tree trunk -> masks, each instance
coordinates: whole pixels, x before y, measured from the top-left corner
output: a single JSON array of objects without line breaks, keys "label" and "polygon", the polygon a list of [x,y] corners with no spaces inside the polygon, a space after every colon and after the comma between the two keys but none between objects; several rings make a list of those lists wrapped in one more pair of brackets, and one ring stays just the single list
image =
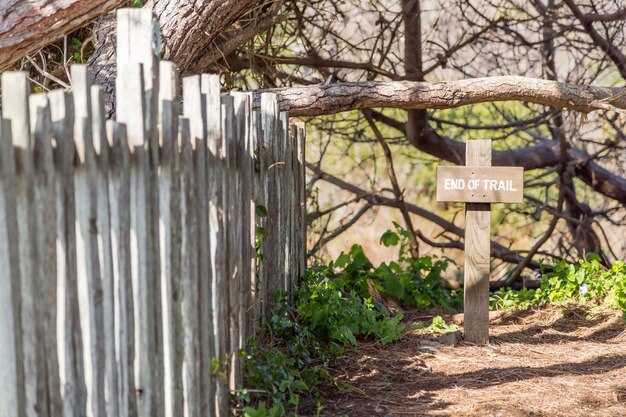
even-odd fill
[{"label": "tree trunk", "polygon": [[[185,72],[189,67],[217,37],[221,33],[234,23],[237,19],[253,8],[261,0],[206,0],[202,1],[184,0],[151,0],[144,7],[152,8],[160,25],[162,41],[162,58],[174,62],[181,72]],[[110,117],[114,113],[115,57],[115,16],[109,15],[99,20],[94,28],[94,40],[95,52],[89,62],[94,75],[94,82],[104,87],[106,94],[106,109]]]},{"label": "tree trunk", "polygon": [[127,0],[2,0],[0,4],[0,69],[5,68],[21,58],[36,51],[67,34],[85,25],[103,14],[127,2]]}]

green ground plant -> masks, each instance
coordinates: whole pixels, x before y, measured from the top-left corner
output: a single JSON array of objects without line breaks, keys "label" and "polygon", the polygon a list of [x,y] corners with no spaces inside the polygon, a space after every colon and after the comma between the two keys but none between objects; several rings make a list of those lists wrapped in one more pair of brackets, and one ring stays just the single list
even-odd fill
[{"label": "green ground plant", "polygon": [[490,305],[492,309],[524,309],[551,304],[565,305],[574,303],[579,304],[601,305],[615,309],[621,309],[626,320],[626,264],[622,261],[617,261],[609,268],[604,267],[597,256],[591,254],[585,259],[580,261],[576,264],[570,264],[564,261],[558,261],[553,264],[544,266],[539,272],[541,276],[541,286],[537,289],[525,289],[518,291],[503,289],[493,294],[490,298]]}]

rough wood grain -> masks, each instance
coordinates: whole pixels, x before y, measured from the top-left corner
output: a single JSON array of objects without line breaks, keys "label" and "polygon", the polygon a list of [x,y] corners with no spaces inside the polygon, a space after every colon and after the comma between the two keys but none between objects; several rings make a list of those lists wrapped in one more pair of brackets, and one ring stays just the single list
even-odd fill
[{"label": "rough wood grain", "polygon": [[266,231],[261,250],[263,257],[263,265],[259,282],[263,315],[267,318],[270,313],[275,291],[282,289],[280,274],[273,272],[278,270],[280,264],[277,255],[279,253],[278,228],[279,203],[276,171],[279,164],[277,152],[279,129],[279,111],[277,98],[275,94],[268,93],[261,96],[261,110],[262,148],[259,153],[262,159],[261,180],[263,184],[264,202],[268,215],[264,222]]},{"label": "rough wood grain", "polygon": [[34,149],[35,182],[34,187],[34,197],[37,237],[37,250],[40,261],[38,275],[40,280],[37,284],[38,310],[37,314],[39,318],[38,331],[41,335],[39,349],[40,366],[43,372],[43,377],[40,381],[38,397],[45,401],[39,408],[52,416],[60,416],[62,412],[56,332],[56,301],[57,297],[56,242],[55,171],[52,144],[54,134],[48,98],[45,94],[36,94],[29,97],[31,130]]},{"label": "rough wood grain", "polygon": [[191,140],[193,146],[195,197],[195,207],[197,222],[197,264],[198,272],[197,290],[199,298],[198,305],[198,323],[197,334],[199,338],[199,368],[201,384],[200,389],[200,415],[209,415],[214,404],[209,402],[211,389],[210,364],[211,359],[209,354],[212,349],[210,343],[213,324],[211,314],[211,302],[210,295],[211,279],[208,225],[208,204],[206,174],[206,162],[207,148],[204,116],[206,112],[205,108],[206,104],[202,92],[201,79],[198,75],[183,78],[183,114],[189,120]]},{"label": "rough wood grain", "polygon": [[[204,105],[204,120],[207,150],[206,181],[207,190],[209,247],[209,265],[211,278],[210,295],[210,306],[211,332],[209,336],[210,349],[205,349],[211,362],[214,358],[219,361],[221,370],[226,369],[227,363],[227,352],[221,350],[225,347],[224,342],[228,338],[227,313],[228,303],[220,293],[227,284],[225,231],[226,229],[224,209],[225,199],[225,163],[223,155],[222,132],[222,119],[219,76],[203,74],[201,78],[201,88]],[[212,390],[214,416],[227,416],[229,411],[229,398],[227,381],[222,372],[211,375],[213,391]]]},{"label": "rough wood grain", "polygon": [[358,82],[271,89],[254,91],[254,109],[261,107],[261,95],[269,91],[278,95],[281,110],[289,112],[293,116],[312,116],[337,113],[349,110],[380,107],[414,109],[439,109],[460,107],[464,105],[488,102],[509,101],[526,101],[561,108],[566,108],[586,113],[597,110],[610,108],[611,105],[621,109],[626,108],[626,87],[607,87],[581,86],[545,80],[516,76],[495,76],[490,77],[435,83],[402,81],[394,82]]},{"label": "rough wood grain", "polygon": [[87,67],[83,65],[74,65],[71,69],[73,82],[74,118],[74,140],[77,152],[77,165],[74,173],[75,191],[77,268],[77,283],[83,346],[85,379],[87,391],[87,416],[101,417],[105,415],[104,382],[104,365],[105,367],[102,292],[102,279],[100,273],[97,233],[97,197],[96,190],[97,186],[95,152],[93,144],[90,88],[90,77]]},{"label": "rough wood grain", "polygon": [[127,139],[125,125],[111,121],[107,121],[107,138],[111,145],[111,157],[109,161],[110,176],[109,178],[111,242],[115,301],[114,305],[116,334],[115,341],[118,391],[117,398],[119,413],[119,417],[133,417],[137,415],[134,384],[134,328],[130,238],[130,151]]},{"label": "rough wood grain", "polygon": [[18,244],[20,272],[21,310],[21,323],[23,339],[23,364],[25,383],[25,406],[27,416],[35,416],[37,404],[41,401],[38,397],[38,384],[41,378],[45,378],[40,369],[37,352],[39,340],[37,332],[37,324],[38,320],[35,303],[38,279],[38,259],[35,242],[36,237],[34,203],[34,173],[32,147],[28,106],[28,95],[30,91],[30,86],[25,73],[17,72],[7,72],[2,75],[2,83],[3,117],[11,122],[12,138],[16,160],[16,184],[15,193],[19,239]]},{"label": "rough wood grain", "polygon": [[180,200],[181,196],[180,183],[180,165],[178,145],[178,116],[179,112],[178,75],[175,66],[169,62],[160,62],[159,99],[159,143],[161,150],[159,177],[159,220],[161,271],[161,291],[163,339],[164,383],[164,417],[175,417],[183,415],[183,396],[182,373],[183,341],[181,307],[181,220]]},{"label": "rough wood grain", "polygon": [[70,93],[58,90],[48,93],[55,138],[57,144],[54,157],[57,172],[56,181],[57,243],[57,337],[61,390],[63,401],[63,417],[76,417],[85,415],[86,401],[82,352],[82,339],[80,325],[77,288],[77,275],[74,186],[74,166],[75,146],[73,137],[74,125],[74,103]]},{"label": "rough wood grain", "polygon": [[[142,315],[142,323],[143,329],[141,335],[144,339],[141,346],[148,354],[136,364],[144,370],[134,376],[145,379],[145,386],[136,385],[142,394],[138,396],[139,411],[153,417],[161,417],[164,409],[163,400],[163,377],[160,281],[157,277],[160,269],[159,246],[157,169],[158,159],[157,121],[158,117],[158,68],[156,42],[159,38],[158,26],[150,9],[126,8],[117,11],[117,54],[118,78],[133,77],[127,70],[140,63],[142,70],[142,85],[143,103],[142,112],[137,112],[137,107],[130,109],[131,113],[123,116],[141,120],[143,127],[143,136],[141,140],[137,137],[137,160],[142,161],[138,167],[140,174],[137,178],[145,182],[145,190],[141,190],[141,202],[136,206],[143,212],[134,218],[138,227],[147,232],[141,247],[141,254],[145,257],[140,268],[145,268],[145,282],[141,279],[143,286],[145,283],[145,311]],[[131,128],[129,124],[129,140],[134,141]],[[142,205],[145,197],[146,207]]]},{"label": "rough wood grain", "polygon": [[[465,316],[464,333],[466,342],[484,345],[489,342],[489,287],[490,265],[490,212],[491,208],[489,203],[466,203],[466,212],[465,253],[464,276],[464,312]],[[491,166],[491,140],[472,140],[467,142],[466,166]]]},{"label": "rough wood grain", "polygon": [[246,93],[233,92],[236,124],[236,136],[233,145],[237,153],[235,169],[235,174],[238,179],[238,190],[235,218],[241,219],[238,231],[239,235],[240,249],[237,268],[240,273],[237,284],[239,291],[237,298],[238,317],[237,321],[238,333],[238,343],[236,351],[243,349],[249,336],[247,332],[250,320],[249,310],[251,305],[251,279],[253,256],[252,257],[253,247],[251,243],[251,229],[252,173],[252,158],[250,144],[251,120],[250,95]]},{"label": "rough wood grain", "polygon": [[183,371],[184,405],[184,417],[199,417],[200,383],[198,323],[199,316],[197,287],[198,283],[197,249],[198,227],[196,212],[193,154],[190,132],[189,120],[185,118],[179,118],[179,141],[181,148],[181,191],[182,195],[181,202],[182,234],[181,253],[182,261],[182,308],[184,347]]},{"label": "rough wood grain", "polygon": [[105,13],[125,3],[125,0],[56,0],[44,2],[37,0],[4,0],[0,5],[0,69],[6,67],[21,58],[43,47],[61,37],[83,26]]},{"label": "rough wood grain", "polygon": [[110,145],[107,136],[106,120],[104,110],[104,95],[102,89],[97,86],[92,86],[90,94],[92,113],[92,137],[96,160],[97,214],[96,224],[100,271],[102,282],[102,290],[104,350],[105,357],[104,364],[105,381],[104,396],[106,404],[105,409],[107,415],[119,415],[117,371],[116,367],[115,346],[116,331],[115,326],[115,298],[111,238],[109,178]]},{"label": "rough wood grain", "polygon": [[3,266],[0,270],[0,355],[3,359],[0,363],[0,417],[22,417],[26,416],[24,405],[25,400],[22,349],[20,291],[20,277],[18,253],[18,238],[16,204],[14,199],[15,191],[15,164],[11,134],[10,122],[0,118],[0,262]]}]

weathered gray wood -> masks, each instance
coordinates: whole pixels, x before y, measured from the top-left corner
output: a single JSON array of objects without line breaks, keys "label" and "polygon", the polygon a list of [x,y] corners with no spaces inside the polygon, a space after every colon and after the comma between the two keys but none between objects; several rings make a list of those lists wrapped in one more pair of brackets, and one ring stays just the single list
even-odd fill
[{"label": "weathered gray wood", "polygon": [[280,233],[282,258],[282,272],[284,283],[284,291],[291,303],[293,300],[293,294],[291,290],[292,284],[292,272],[291,245],[293,221],[292,217],[294,212],[293,203],[293,199],[294,195],[292,191],[293,173],[293,149],[290,139],[289,119],[287,113],[281,111],[280,116],[280,124],[281,128],[280,141],[281,145],[280,150],[281,153],[279,161],[283,163],[276,167],[279,169],[280,189],[283,191],[280,199],[280,205],[281,221],[279,222],[281,229]]},{"label": "weathered gray wood", "polygon": [[261,224],[264,218],[261,216],[257,216],[256,207],[258,203],[263,204],[261,196],[261,181],[260,170],[261,160],[259,152],[260,148],[260,144],[263,140],[263,133],[261,130],[261,114],[257,111],[250,112],[250,147],[252,168],[251,185],[250,227],[252,254],[252,270],[250,284],[250,300],[251,304],[248,310],[250,318],[246,332],[251,337],[257,334],[261,323],[259,289],[259,278],[261,263],[257,256],[256,250],[257,238],[257,227],[262,227]]},{"label": "weathered gray wood", "polygon": [[95,152],[93,144],[91,120],[90,75],[86,65],[75,65],[71,68],[75,117],[74,124],[74,139],[77,151],[77,165],[74,173],[75,187],[76,234],[78,285],[78,297],[80,312],[80,320],[83,339],[84,368],[88,402],[87,415],[97,417],[105,415],[104,383],[104,372],[105,362],[102,295],[102,281],[99,262],[97,228],[93,227],[97,220],[97,189]]},{"label": "weathered gray wood", "polygon": [[[238,181],[237,187],[238,193],[233,222],[237,218],[241,219],[238,226],[240,253],[236,270],[240,271],[237,284],[240,292],[236,298],[238,311],[238,343],[236,351],[243,349],[249,336],[247,330],[250,326],[252,301],[251,296],[252,275],[254,258],[254,248],[252,231],[254,227],[252,223],[254,210],[250,208],[253,203],[253,185],[252,181],[253,155],[251,145],[251,133],[252,127],[251,112],[251,96],[247,93],[233,92],[236,123],[236,134],[234,146],[237,153],[235,160],[235,171],[234,175]],[[239,368],[236,372],[242,372]]]},{"label": "weathered gray wood", "polygon": [[179,142],[181,146],[181,190],[182,194],[181,203],[182,233],[181,251],[182,263],[182,310],[184,347],[183,370],[184,404],[184,417],[200,417],[199,409],[200,402],[200,382],[198,323],[199,316],[198,299],[198,276],[197,253],[198,225],[195,196],[193,152],[190,134],[189,120],[185,118],[179,118]]},{"label": "weathered gray wood", "polygon": [[235,130],[234,103],[232,96],[222,96],[221,101],[222,127],[221,142],[221,150],[220,154],[223,179],[222,183],[223,189],[223,220],[226,226],[222,235],[223,243],[225,276],[219,276],[218,287],[216,296],[219,303],[216,314],[219,321],[219,326],[217,330],[217,336],[218,344],[216,350],[224,367],[224,371],[228,371],[228,388],[232,389],[235,385],[231,378],[232,361],[231,346],[231,306],[230,299],[232,278],[233,256],[233,251],[231,243],[233,231],[230,226],[231,217],[230,213],[231,203],[235,190],[231,188],[232,181],[230,168],[232,147],[231,149],[230,142]]},{"label": "weathered gray wood", "polygon": [[61,392],[63,400],[63,417],[76,417],[85,415],[86,403],[86,391],[84,379],[82,344],[77,288],[77,263],[75,221],[74,182],[73,178],[75,149],[73,137],[74,125],[74,104],[70,93],[58,90],[49,93],[50,106],[56,144],[54,156],[56,171],[56,201],[55,206],[57,214],[57,338]]},{"label": "weathered gray wood", "polygon": [[133,417],[137,415],[135,396],[134,369],[134,318],[132,285],[130,231],[130,151],[127,139],[125,125],[115,122],[107,121],[107,138],[111,145],[111,157],[109,161],[109,191],[110,199],[109,203],[114,291],[114,299],[116,364],[118,393],[117,391],[119,417]]},{"label": "weathered gray wood", "polygon": [[498,202],[507,203],[521,203],[523,199],[523,167],[483,167],[461,166],[437,166],[437,201],[488,203]]},{"label": "weathered gray wood", "polygon": [[42,412],[51,416],[60,416],[62,412],[56,332],[56,304],[57,296],[56,243],[55,171],[52,146],[54,132],[48,99],[45,94],[31,95],[29,100],[31,129],[34,149],[35,182],[34,196],[37,236],[37,249],[39,261],[39,270],[37,275],[40,279],[36,286],[38,326],[38,331],[41,335],[38,354],[44,377],[40,381],[38,397],[46,402],[39,407]]},{"label": "weathered gray wood", "polygon": [[37,352],[39,340],[37,329],[38,318],[36,312],[36,286],[39,282],[38,273],[38,259],[35,242],[37,233],[35,228],[34,195],[34,177],[32,148],[28,107],[28,95],[31,89],[25,73],[17,72],[5,72],[2,76],[2,94],[4,118],[11,121],[12,137],[16,160],[16,205],[19,237],[18,241],[21,285],[21,314],[23,341],[23,350],[25,389],[25,404],[27,416],[35,416],[37,407],[40,401],[38,397],[38,382],[45,377],[42,373]]},{"label": "weathered gray wood", "polygon": [[0,359],[0,417],[22,417],[26,415],[24,406],[25,400],[22,350],[20,276],[18,253],[18,238],[17,217],[15,199],[15,167],[10,122],[0,118],[0,265],[4,265],[0,270]]},{"label": "weathered gray wood", "polygon": [[298,155],[297,162],[298,204],[297,208],[298,212],[297,218],[298,230],[297,236],[298,246],[298,252],[296,258],[298,265],[298,269],[297,278],[299,279],[305,272],[307,264],[307,237],[306,206],[306,172],[305,168],[306,158],[306,130],[304,122],[296,123],[298,143],[297,153]]},{"label": "weathered gray wood", "polygon": [[211,357],[210,353],[213,347],[210,342],[213,326],[211,312],[211,279],[208,224],[208,204],[206,174],[207,149],[205,125],[206,104],[202,92],[201,77],[197,75],[183,78],[183,113],[190,123],[190,131],[194,160],[195,207],[198,224],[197,253],[198,280],[197,289],[199,297],[198,310],[199,318],[197,331],[200,343],[199,358],[200,384],[200,415],[211,415],[214,404],[210,401],[212,388],[210,370]]},{"label": "weathered gray wood", "polygon": [[110,145],[107,137],[103,90],[97,86],[92,86],[90,93],[92,116],[92,136],[96,159],[97,213],[97,235],[100,273],[102,281],[103,309],[103,323],[105,379],[104,395],[107,415],[119,415],[117,372],[115,350],[115,296],[112,257],[111,236],[109,182],[109,169]]},{"label": "weathered gray wood", "polygon": [[126,124],[128,141],[131,152],[130,183],[131,265],[134,318],[134,370],[137,411],[140,417],[154,416],[155,398],[155,376],[157,364],[155,337],[155,304],[153,264],[151,210],[149,205],[151,193],[150,188],[151,183],[149,174],[150,160],[148,145],[148,135],[143,115],[146,110],[144,90],[144,79],[142,65],[129,63],[127,67],[126,77],[118,78],[117,96],[118,100],[118,121]]},{"label": "weathered gray wood", "polygon": [[279,165],[277,148],[278,144],[277,138],[280,132],[279,119],[279,108],[276,94],[262,94],[261,99],[261,112],[262,144],[263,148],[260,153],[262,160],[262,169],[261,173],[264,193],[264,204],[267,209],[268,215],[264,222],[266,231],[261,250],[263,256],[260,280],[259,284],[263,315],[266,319],[269,315],[275,291],[282,289],[281,276],[278,272],[280,263],[278,258],[279,250],[278,231],[279,201],[276,169]]},{"label": "weathered gray wood", "polygon": [[[464,326],[465,340],[470,343],[481,344],[486,344],[489,340],[488,314],[489,310],[490,243],[490,203],[466,203],[466,212],[465,253],[464,280]],[[472,140],[467,142],[466,155],[466,166],[491,166],[491,140]]]},{"label": "weathered gray wood", "polygon": [[178,84],[178,76],[175,66],[169,62],[160,62],[159,141],[161,149],[159,177],[159,219],[161,271],[161,291],[163,339],[164,383],[164,417],[177,417],[183,415],[183,389],[182,374],[183,342],[181,302],[181,214],[180,201],[181,197],[180,166],[178,144],[178,123],[179,99],[177,90]]},{"label": "weathered gray wood", "polygon": [[222,140],[220,85],[219,76],[203,74],[201,80],[202,95],[205,102],[205,127],[207,146],[207,183],[209,247],[211,278],[210,296],[211,304],[212,331],[209,336],[212,349],[208,351],[209,361],[216,359],[220,362],[219,372],[212,377],[215,416],[228,416],[229,410],[229,403],[228,382],[224,376],[224,371],[227,367],[227,353],[224,349],[227,345],[228,330],[227,295],[222,294],[227,286],[226,230],[225,199],[225,184],[226,178],[225,171],[224,148]]}]

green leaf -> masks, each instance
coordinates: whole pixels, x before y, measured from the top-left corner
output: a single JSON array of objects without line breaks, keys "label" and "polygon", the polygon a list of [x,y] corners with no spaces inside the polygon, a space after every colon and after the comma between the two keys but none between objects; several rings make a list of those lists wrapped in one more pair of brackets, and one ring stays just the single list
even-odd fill
[{"label": "green leaf", "polygon": [[258,204],[257,204],[255,208],[256,215],[259,217],[267,217],[268,213],[267,209],[264,205]]},{"label": "green leaf", "polygon": [[398,234],[390,230],[388,230],[381,236],[380,241],[385,247],[395,246],[398,244],[400,239],[399,238]]}]

